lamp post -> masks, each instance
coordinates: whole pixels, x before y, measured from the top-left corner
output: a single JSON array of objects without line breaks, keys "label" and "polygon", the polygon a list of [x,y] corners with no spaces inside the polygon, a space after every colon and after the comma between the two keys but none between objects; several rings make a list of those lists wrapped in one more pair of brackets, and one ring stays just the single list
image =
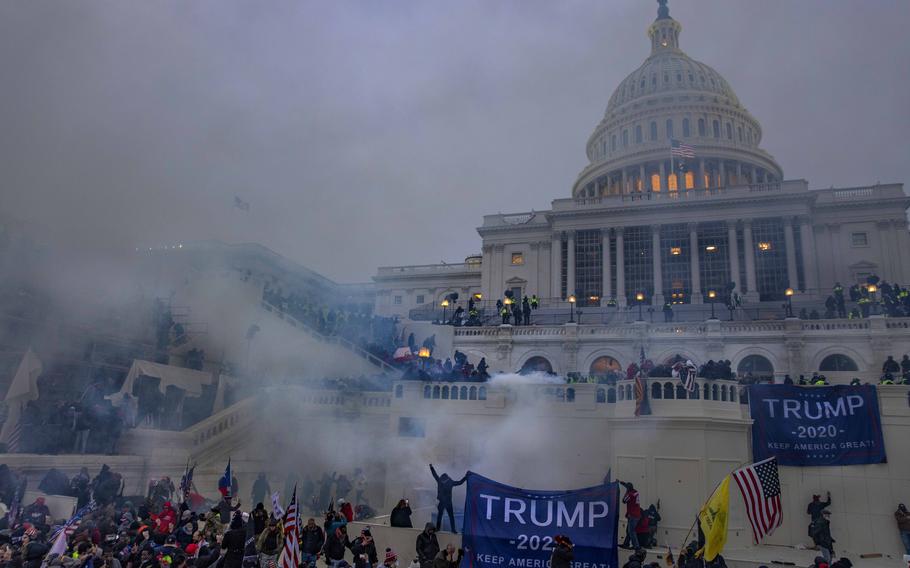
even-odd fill
[{"label": "lamp post", "polygon": [[794,290],[789,287],[784,291],[787,301],[787,309],[786,318],[793,318],[792,299],[793,294],[794,296]]},{"label": "lamp post", "polygon": [[443,317],[442,322],[444,326],[446,323],[446,312],[447,308],[450,304],[449,300],[450,299],[447,298],[443,299],[440,305],[442,306],[443,310]]},{"label": "lamp post", "polygon": [[716,291],[712,290],[708,290],[708,297],[710,302],[711,308],[711,320],[716,319],[715,312],[715,307]]},{"label": "lamp post", "polygon": [[641,292],[637,292],[635,298],[638,304],[638,321],[643,321],[642,310],[642,305],[646,296]]},{"label": "lamp post", "polygon": [[421,347],[418,352],[418,357],[421,362],[421,369],[425,370],[426,361],[430,356],[430,351],[428,347]]},{"label": "lamp post", "polygon": [[877,284],[870,284],[867,286],[867,290],[870,296],[871,304],[870,308],[870,312],[874,315],[878,312],[875,307],[876,301],[875,297],[877,290]]},{"label": "lamp post", "polygon": [[570,294],[567,299],[570,305],[570,323],[574,323],[574,316],[575,306],[577,299],[574,294]]}]

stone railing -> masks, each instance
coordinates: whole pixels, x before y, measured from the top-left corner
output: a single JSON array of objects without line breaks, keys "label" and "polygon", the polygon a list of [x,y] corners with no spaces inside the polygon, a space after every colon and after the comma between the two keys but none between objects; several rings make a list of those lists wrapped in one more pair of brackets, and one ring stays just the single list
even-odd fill
[{"label": "stone railing", "polygon": [[351,351],[355,354],[380,368],[382,371],[395,374],[401,374],[398,370],[381,359],[370,353],[344,338],[336,336],[327,336],[314,329],[309,325],[295,318],[267,301],[261,300],[261,307],[267,311],[272,313],[292,326],[297,328],[314,338],[322,342],[339,345]]},{"label": "stone railing", "polygon": [[721,330],[725,333],[778,333],[782,332],[786,329],[783,321],[755,321],[751,322],[720,322]]},{"label": "stone railing", "polygon": [[459,272],[481,272],[481,263],[476,263],[464,263],[442,264],[423,265],[393,266],[379,267],[376,272],[379,277],[387,276],[416,275],[449,274]]},{"label": "stone railing", "polygon": [[820,331],[843,330],[866,330],[870,329],[870,322],[867,318],[866,320],[818,320],[803,322],[800,328],[805,331]]},{"label": "stone railing", "polygon": [[872,187],[863,187],[859,188],[836,190],[833,193],[833,199],[836,201],[848,201],[871,197],[874,195],[874,191]]}]

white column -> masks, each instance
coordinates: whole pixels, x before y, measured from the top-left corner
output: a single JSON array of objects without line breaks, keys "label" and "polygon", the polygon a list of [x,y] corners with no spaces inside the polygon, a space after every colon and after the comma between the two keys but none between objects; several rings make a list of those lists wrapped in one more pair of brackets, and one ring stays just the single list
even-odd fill
[{"label": "white column", "polygon": [[530,243],[531,256],[528,260],[530,270],[528,272],[529,276],[528,281],[527,288],[523,291],[524,295],[530,296],[532,294],[540,294],[539,276],[540,270],[540,250],[545,243],[536,241]]},{"label": "white column", "polygon": [[699,160],[698,177],[696,181],[696,188],[705,188],[704,178],[705,174],[705,162],[703,158]]},{"label": "white column", "polygon": [[[840,239],[840,225],[834,223],[830,223],[826,225],[829,236],[832,259],[838,259],[842,258],[841,254]],[[844,277],[846,273],[840,269],[841,263],[837,262],[831,262],[832,277],[835,282],[847,281]]]},{"label": "white column", "polygon": [[723,160],[719,160],[719,172],[720,178],[719,187],[726,187],[727,185],[725,165]]},{"label": "white column", "polygon": [[499,244],[493,244],[493,264],[494,268],[493,272],[494,278],[492,284],[492,295],[491,299],[502,298],[504,290],[504,251],[505,245]]},{"label": "white column", "polygon": [[627,175],[624,167],[621,171],[621,187],[620,194],[624,195],[628,193],[627,182]]},{"label": "white column", "polygon": [[789,217],[784,217],[784,231],[787,267],[788,286],[794,289],[798,289],[798,277],[796,257],[795,241],[793,227],[793,220]]},{"label": "white column", "polygon": [[653,288],[652,305],[657,306],[662,306],[664,302],[664,297],[662,287],[662,260],[660,230],[660,225],[656,224],[652,226],[652,253],[653,275]]},{"label": "white column", "polygon": [[751,220],[743,220],[744,254],[746,266],[746,282],[747,292],[744,297],[750,301],[758,301],[759,295],[757,288],[756,272],[754,252],[754,245],[752,235],[752,224]]},{"label": "white column", "polygon": [[484,244],[482,247],[482,261],[481,268],[482,274],[481,291],[485,298],[491,298],[493,293],[491,285],[492,275],[492,266],[493,262],[492,257],[492,245]]},{"label": "white column", "polygon": [[616,287],[617,301],[620,306],[624,306],[627,304],[626,297],[625,283],[624,254],[624,227],[616,227],[616,273],[617,283]]},{"label": "white column", "polygon": [[801,243],[805,291],[815,294],[818,294],[818,275],[816,259],[818,256],[816,249],[814,235],[814,229],[811,222],[811,218],[805,217],[800,220]]},{"label": "white column", "polygon": [[704,299],[701,291],[700,269],[699,256],[700,252],[698,240],[697,223],[690,223],[688,226],[689,230],[690,266],[690,279],[691,283],[690,292],[690,303],[695,304],[702,304]]},{"label": "white column", "polygon": [[560,298],[561,294],[561,248],[562,236],[560,232],[554,232],[551,239],[551,286],[550,297],[554,299]]},{"label": "white column", "polygon": [[604,305],[613,297],[611,277],[611,273],[612,269],[611,264],[610,241],[610,229],[605,227],[602,231],[602,246],[603,250],[602,261],[602,300],[601,304]]},{"label": "white column", "polygon": [[907,267],[904,255],[910,248],[906,246],[907,226],[907,222],[902,219],[896,219],[891,222],[893,236],[895,245],[895,250],[899,252],[895,256],[895,272],[894,281],[899,282],[905,282]]},{"label": "white column", "polygon": [[575,231],[573,230],[567,232],[567,289],[567,296],[576,293],[575,270]]},{"label": "white column", "polygon": [[736,163],[736,184],[739,185],[743,185],[742,172],[742,162],[738,161]]},{"label": "white column", "polygon": [[663,161],[661,161],[659,166],[660,184],[660,191],[667,192],[669,191],[669,187],[668,180],[666,173],[666,167]]},{"label": "white column", "polygon": [[730,281],[736,284],[735,292],[742,293],[742,284],[740,281],[740,272],[738,250],[737,225],[737,221],[727,221],[728,235],[729,264],[730,268]]},{"label": "white column", "polygon": [[641,191],[643,194],[646,190],[645,177],[645,167],[642,163],[639,168],[639,174]]}]

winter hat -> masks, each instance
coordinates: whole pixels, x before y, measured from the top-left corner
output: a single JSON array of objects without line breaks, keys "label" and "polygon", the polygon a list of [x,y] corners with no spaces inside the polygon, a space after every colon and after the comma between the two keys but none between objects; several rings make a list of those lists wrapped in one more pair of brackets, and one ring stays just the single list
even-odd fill
[{"label": "winter hat", "polygon": [[198,550],[198,545],[195,543],[191,543],[187,545],[185,550],[187,554],[191,555],[195,555]]},{"label": "winter hat", "polygon": [[371,537],[371,531],[369,527],[365,527],[361,532],[361,535]]},{"label": "winter hat", "polygon": [[184,521],[185,520],[190,518],[192,514],[191,511],[187,510],[186,510],[182,513],[181,517]]},{"label": "winter hat", "polygon": [[242,519],[244,523],[248,522],[249,518],[249,513],[247,512],[242,512],[241,515]]},{"label": "winter hat", "polygon": [[385,554],[385,558],[384,563],[391,563],[396,562],[398,558],[396,553],[390,548],[386,548]]}]

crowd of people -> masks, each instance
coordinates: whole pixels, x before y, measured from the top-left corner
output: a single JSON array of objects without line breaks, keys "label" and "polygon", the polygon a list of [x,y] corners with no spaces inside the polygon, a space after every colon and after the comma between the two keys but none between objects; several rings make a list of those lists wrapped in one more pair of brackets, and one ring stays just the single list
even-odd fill
[{"label": "crowd of people", "polygon": [[891,317],[910,317],[910,288],[887,282],[874,275],[870,275],[866,279],[865,285],[855,284],[846,289],[839,282],[835,283],[831,293],[825,300],[825,311],[824,315],[825,319],[842,318],[856,319],[873,315],[879,305],[882,313]]}]

